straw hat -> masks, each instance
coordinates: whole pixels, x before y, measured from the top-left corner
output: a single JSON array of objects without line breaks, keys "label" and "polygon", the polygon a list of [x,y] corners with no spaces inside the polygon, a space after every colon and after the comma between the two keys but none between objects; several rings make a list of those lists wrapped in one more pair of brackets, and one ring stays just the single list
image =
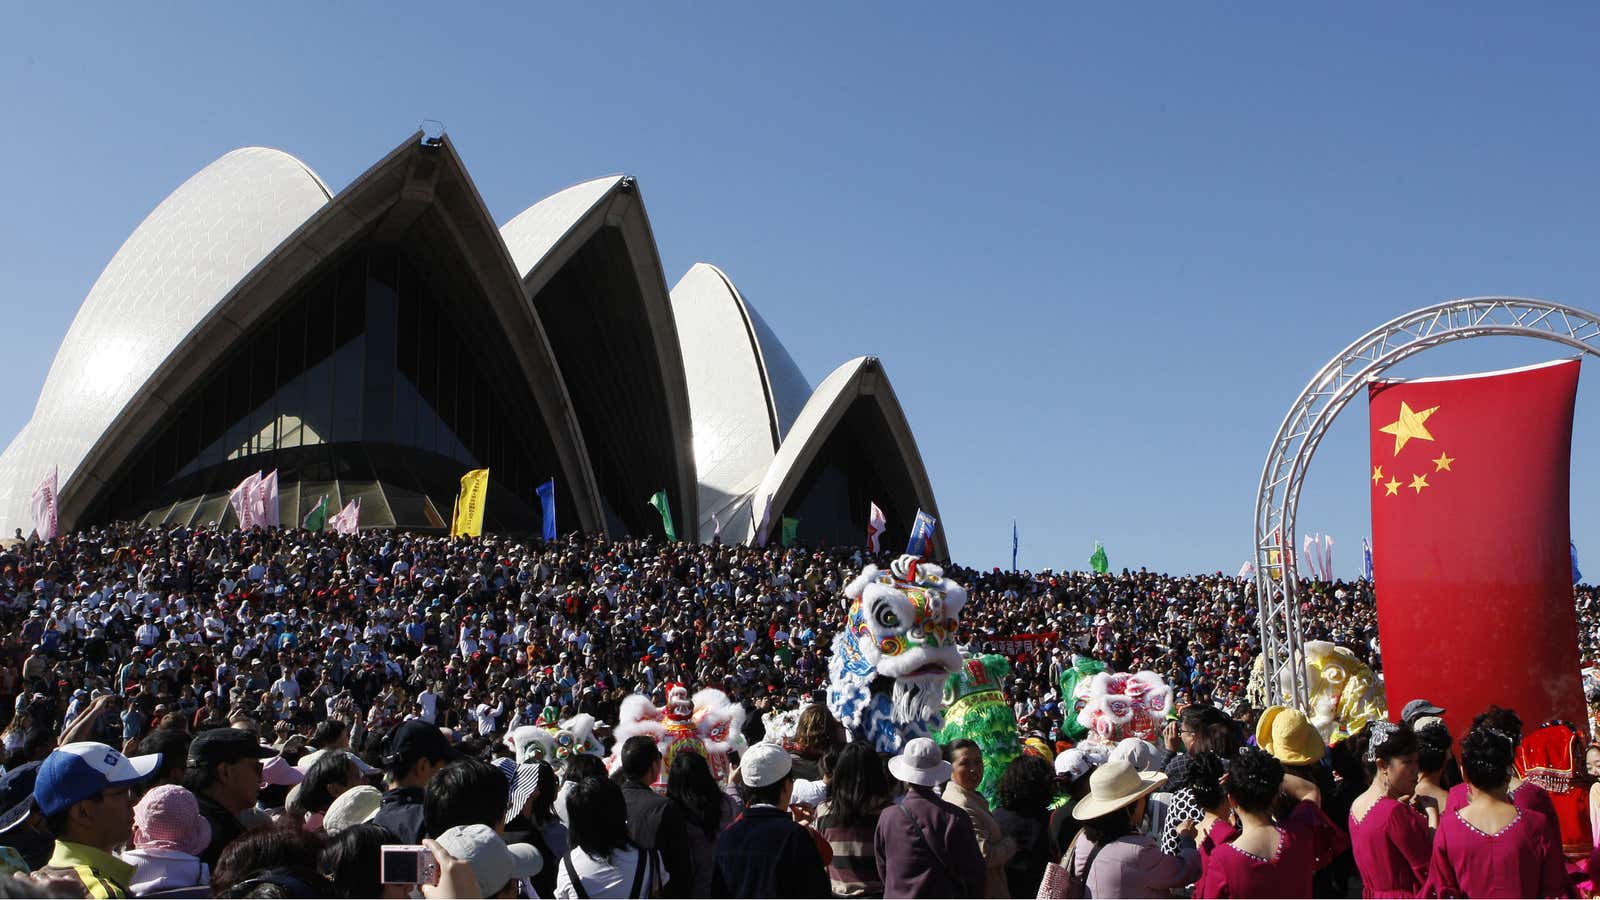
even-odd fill
[{"label": "straw hat", "polygon": [[1098,768],[1090,775],[1088,795],[1073,808],[1073,818],[1082,821],[1087,821],[1128,806],[1166,784],[1167,776],[1163,773],[1141,773],[1124,760],[1111,760]]},{"label": "straw hat", "polygon": [[1256,726],[1256,739],[1259,746],[1286,765],[1303,765],[1315,763],[1322,759],[1326,752],[1326,746],[1320,734],[1299,710],[1281,706],[1273,706],[1264,711]]}]

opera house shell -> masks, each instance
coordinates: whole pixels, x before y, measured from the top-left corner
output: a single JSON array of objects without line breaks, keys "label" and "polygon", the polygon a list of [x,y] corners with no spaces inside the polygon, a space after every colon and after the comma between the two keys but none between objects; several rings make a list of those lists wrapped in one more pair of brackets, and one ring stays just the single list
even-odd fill
[{"label": "opera house shell", "polygon": [[[89,291],[58,350],[31,418],[0,456],[0,527],[30,531],[29,496],[54,467],[62,530],[124,519],[169,525],[233,524],[228,493],[252,471],[279,470],[281,526],[294,528],[323,495],[332,508],[361,497],[361,527],[443,530],[463,471],[491,469],[485,529],[508,532],[538,531],[537,485],[554,477],[560,527],[616,536],[661,534],[660,516],[646,501],[665,489],[680,539],[775,542],[782,518],[796,519],[798,538],[811,544],[860,542],[871,502],[887,513],[886,550],[904,538],[916,508],[938,512],[914,437],[879,361],[865,356],[842,364],[813,389],[770,329],[720,269],[698,263],[669,292],[638,184],[626,175],[586,181],[544,199],[497,229],[448,137],[411,136],[338,194],[292,155],[255,147],[230,152],[183,183],[136,228]],[[934,552],[947,556],[941,529]]]}]

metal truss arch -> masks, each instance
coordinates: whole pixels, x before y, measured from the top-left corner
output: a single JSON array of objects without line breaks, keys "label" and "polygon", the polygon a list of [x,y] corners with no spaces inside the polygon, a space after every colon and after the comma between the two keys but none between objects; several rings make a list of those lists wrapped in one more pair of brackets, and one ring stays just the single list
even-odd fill
[{"label": "metal truss arch", "polygon": [[1430,348],[1464,339],[1492,336],[1527,337],[1561,343],[1582,353],[1600,356],[1600,315],[1562,304],[1532,299],[1488,297],[1453,300],[1414,311],[1385,323],[1349,345],[1316,373],[1291,406],[1275,436],[1264,465],[1255,505],[1254,532],[1256,583],[1264,687],[1270,701],[1309,711],[1305,669],[1301,663],[1302,644],[1295,549],[1295,519],[1303,480],[1315,451],[1335,418],[1369,382],[1397,363]]}]

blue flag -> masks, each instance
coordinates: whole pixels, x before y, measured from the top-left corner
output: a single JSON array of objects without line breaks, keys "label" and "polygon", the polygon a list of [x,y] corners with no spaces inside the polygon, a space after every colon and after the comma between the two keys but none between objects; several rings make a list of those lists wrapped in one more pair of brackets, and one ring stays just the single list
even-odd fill
[{"label": "blue flag", "polygon": [[539,485],[536,490],[541,502],[543,527],[542,536],[545,541],[552,541],[556,539],[557,533],[555,498],[555,486],[553,476],[546,483]]},{"label": "blue flag", "polygon": [[936,524],[936,519],[918,508],[907,547],[906,553],[920,557],[925,555],[934,532]]},{"label": "blue flag", "polygon": [[1363,573],[1366,580],[1370,583],[1374,581],[1372,549],[1367,539],[1363,539]]},{"label": "blue flag", "polygon": [[1569,541],[1569,545],[1571,557],[1572,580],[1575,585],[1580,583],[1582,578],[1582,574],[1580,569],[1576,552],[1575,543]]},{"label": "blue flag", "polygon": [[1014,518],[1013,527],[1012,558],[1012,572],[1017,571],[1018,553],[1019,544],[1017,526],[1016,520]]}]

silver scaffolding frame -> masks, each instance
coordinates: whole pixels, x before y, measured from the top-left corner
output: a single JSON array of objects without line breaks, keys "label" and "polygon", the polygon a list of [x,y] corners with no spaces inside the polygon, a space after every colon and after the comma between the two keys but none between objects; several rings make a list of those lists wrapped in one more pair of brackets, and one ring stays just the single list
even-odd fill
[{"label": "silver scaffolding frame", "polygon": [[1396,363],[1430,348],[1458,340],[1488,336],[1513,336],[1555,341],[1587,354],[1600,356],[1600,315],[1577,308],[1541,300],[1491,297],[1455,300],[1416,310],[1374,329],[1343,350],[1317,372],[1292,405],[1277,432],[1264,465],[1255,506],[1254,536],[1256,581],[1264,688],[1269,701],[1309,712],[1306,675],[1303,663],[1295,547],[1295,519],[1302,483],[1315,450],[1334,419],[1366,385]]}]

